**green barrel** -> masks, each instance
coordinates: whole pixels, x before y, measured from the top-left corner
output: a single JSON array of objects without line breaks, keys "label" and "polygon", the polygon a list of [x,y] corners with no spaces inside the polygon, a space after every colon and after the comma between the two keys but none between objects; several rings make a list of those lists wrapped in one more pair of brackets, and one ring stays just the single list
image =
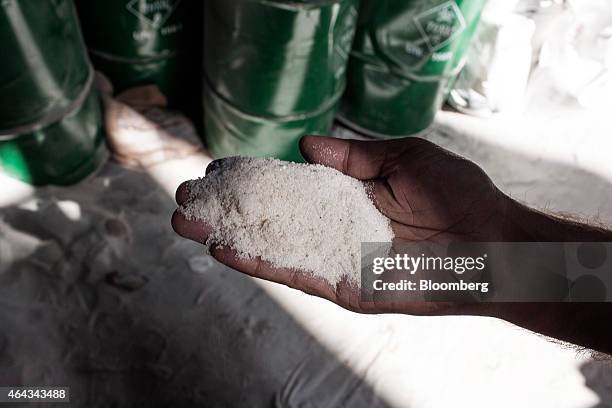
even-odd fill
[{"label": "green barrel", "polygon": [[202,39],[202,0],[106,0],[102,1],[76,0],[77,7],[83,31],[92,61],[96,69],[104,73],[112,82],[116,92],[140,85],[153,84],[157,85],[172,106],[184,107],[200,99]]},{"label": "green barrel", "polygon": [[346,85],[345,72],[357,18],[358,0],[295,1],[245,0],[207,0],[205,4],[204,67],[204,90],[206,139],[210,151],[216,157],[232,155],[270,156],[297,161],[302,160],[298,147],[298,138],[307,133],[325,134],[330,131],[337,105]]},{"label": "green barrel", "polygon": [[375,137],[396,137],[414,134],[428,127],[441,107],[454,80],[464,62],[464,56],[477,27],[486,0],[363,0],[347,74],[347,88],[340,107],[339,118],[350,127]]},{"label": "green barrel", "polygon": [[48,184],[68,184],[79,180],[96,168],[105,157],[103,141],[101,104],[93,87],[93,70],[88,60],[72,0],[57,0],[40,2],[12,0],[0,1],[0,40],[2,44],[3,63],[0,69],[0,168],[10,175],[35,185]]}]

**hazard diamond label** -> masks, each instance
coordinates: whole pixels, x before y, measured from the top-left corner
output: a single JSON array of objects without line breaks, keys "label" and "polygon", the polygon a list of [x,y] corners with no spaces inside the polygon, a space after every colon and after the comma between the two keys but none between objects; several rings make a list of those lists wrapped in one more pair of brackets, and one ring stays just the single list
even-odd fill
[{"label": "hazard diamond label", "polygon": [[153,29],[158,29],[163,26],[177,8],[181,0],[130,0],[126,7],[131,13],[150,25]]},{"label": "hazard diamond label", "polygon": [[423,36],[426,43],[431,51],[435,51],[446,45],[465,29],[466,25],[465,19],[459,8],[454,1],[449,1],[436,7],[419,14],[414,17],[416,25]]}]

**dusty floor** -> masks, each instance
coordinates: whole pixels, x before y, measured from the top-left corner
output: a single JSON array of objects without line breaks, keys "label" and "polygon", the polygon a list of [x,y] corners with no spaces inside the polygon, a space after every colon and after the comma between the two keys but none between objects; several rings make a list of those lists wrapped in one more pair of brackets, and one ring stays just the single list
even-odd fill
[{"label": "dusty floor", "polygon": [[[0,384],[70,385],[74,407],[239,406],[294,406],[517,407],[612,407],[612,366],[495,319],[462,317],[361,316],[279,285],[253,280],[216,263],[197,245],[175,236],[168,221],[174,208],[173,191],[182,180],[201,175],[209,158],[200,153],[181,160],[165,161],[137,171],[109,162],[93,176],[70,189],[52,187],[34,190],[2,176],[0,182]],[[506,192],[530,204],[612,224],[612,167],[609,161],[612,127],[599,117],[572,109],[520,120],[499,118],[488,122],[444,111],[425,136],[480,163]]]}]

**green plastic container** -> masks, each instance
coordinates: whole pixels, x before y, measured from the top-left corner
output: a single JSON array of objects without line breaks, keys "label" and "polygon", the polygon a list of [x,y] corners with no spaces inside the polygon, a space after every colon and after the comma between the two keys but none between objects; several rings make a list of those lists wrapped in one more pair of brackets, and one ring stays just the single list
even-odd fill
[{"label": "green plastic container", "polygon": [[355,39],[347,73],[347,88],[340,107],[339,118],[350,127],[375,137],[397,137],[411,135],[428,127],[443,104],[454,80],[464,62],[464,56],[477,27],[486,0],[363,0]]},{"label": "green plastic container", "polygon": [[326,134],[330,131],[337,105],[345,87],[345,72],[357,17],[358,0],[311,1],[226,0],[206,0],[205,5],[205,23],[204,50],[205,84],[204,88],[206,140],[210,151],[216,157],[234,155],[271,156],[289,160],[302,161],[298,146],[299,137],[308,133]]},{"label": "green plastic container", "polygon": [[76,3],[86,42],[95,68],[105,74],[112,82],[117,93],[137,85],[156,84],[168,99],[171,106],[184,107],[200,99],[202,39],[202,2],[198,0],[109,0],[100,1],[77,0]]},{"label": "green plastic container", "polygon": [[336,112],[336,101],[320,110],[308,115],[279,118],[269,118],[247,114],[235,108],[205,86],[204,97],[204,103],[206,107],[206,126],[208,147],[215,157],[223,157],[236,155],[262,157],[273,157],[293,161],[303,161],[299,149],[298,140],[301,135],[308,134],[328,134]]},{"label": "green plastic container", "polygon": [[0,166],[8,174],[23,181],[36,185],[54,184],[59,185],[67,185],[77,182],[91,173],[105,160],[108,154],[103,143],[102,116],[101,106],[97,93],[92,88],[83,104],[59,121],[37,130],[32,130],[26,133],[12,136],[0,135]]},{"label": "green plastic container", "polygon": [[3,51],[3,63],[0,69],[0,98],[3,102],[0,106],[0,169],[12,176],[35,185],[48,184],[69,184],[79,180],[94,170],[107,155],[103,144],[101,105],[96,93],[93,89],[93,71],[87,57],[72,0],[58,0],[41,2],[6,0],[0,3],[0,35]]}]

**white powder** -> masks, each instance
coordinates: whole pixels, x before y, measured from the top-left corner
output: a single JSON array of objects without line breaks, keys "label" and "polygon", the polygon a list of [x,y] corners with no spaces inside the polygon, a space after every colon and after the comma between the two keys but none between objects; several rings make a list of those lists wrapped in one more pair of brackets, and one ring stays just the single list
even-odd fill
[{"label": "white powder", "polygon": [[311,273],[327,280],[331,284],[335,286],[345,275],[351,283],[360,284],[360,242],[390,242],[393,238],[389,220],[378,211],[370,199],[362,182],[347,176],[333,169],[319,165],[299,164],[272,159],[260,159],[235,157],[223,160],[220,166],[205,177],[189,182],[189,198],[181,209],[186,218],[202,220],[214,229],[206,244],[226,245],[235,250],[240,257],[249,258],[258,256],[278,267],[292,268]]}]

